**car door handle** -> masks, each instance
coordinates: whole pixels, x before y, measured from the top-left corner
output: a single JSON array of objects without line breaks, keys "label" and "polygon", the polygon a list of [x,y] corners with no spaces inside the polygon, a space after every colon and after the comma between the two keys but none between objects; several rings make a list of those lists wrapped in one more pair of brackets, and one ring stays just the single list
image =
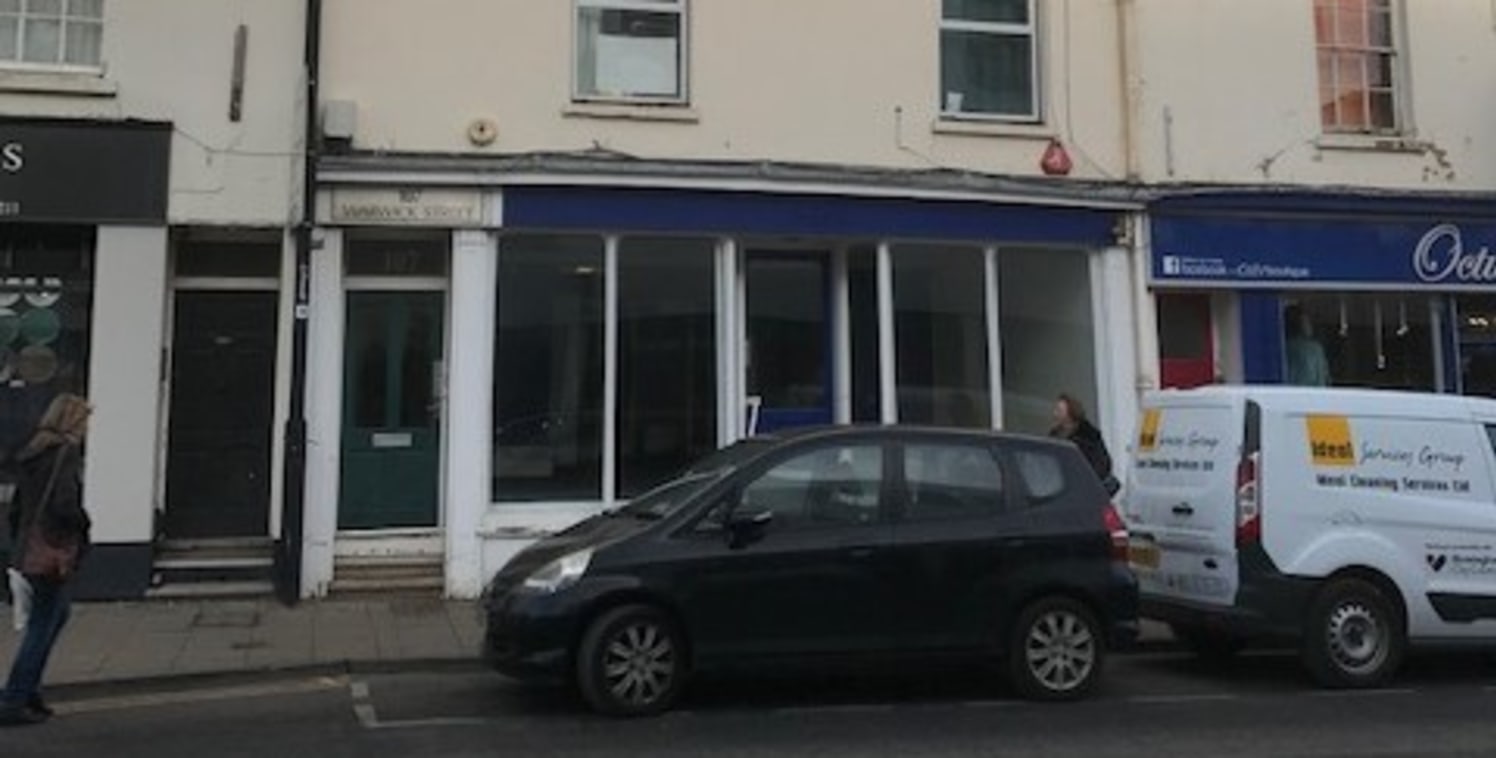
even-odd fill
[{"label": "car door handle", "polygon": [[1178,516],[1192,516],[1195,511],[1188,503],[1183,503],[1173,507],[1172,512]]}]

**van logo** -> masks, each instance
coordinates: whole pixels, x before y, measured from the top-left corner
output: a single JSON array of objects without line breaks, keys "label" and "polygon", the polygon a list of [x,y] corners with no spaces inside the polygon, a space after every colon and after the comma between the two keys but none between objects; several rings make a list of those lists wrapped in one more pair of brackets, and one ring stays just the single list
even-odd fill
[{"label": "van logo", "polygon": [[1139,437],[1139,450],[1146,453],[1155,451],[1158,444],[1158,435],[1161,424],[1162,411],[1158,409],[1149,409],[1144,412]]},{"label": "van logo", "polygon": [[1305,418],[1310,451],[1313,464],[1317,466],[1338,467],[1350,467],[1356,465],[1356,456],[1348,418],[1341,416],[1312,415]]},{"label": "van logo", "polygon": [[1436,573],[1441,572],[1447,562],[1447,555],[1441,554],[1427,554],[1426,558],[1428,565]]}]

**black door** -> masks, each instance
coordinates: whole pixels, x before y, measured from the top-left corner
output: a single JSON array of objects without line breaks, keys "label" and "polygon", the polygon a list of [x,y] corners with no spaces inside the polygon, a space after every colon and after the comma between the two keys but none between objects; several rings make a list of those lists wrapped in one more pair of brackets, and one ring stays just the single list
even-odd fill
[{"label": "black door", "polygon": [[887,563],[888,529],[883,511],[887,488],[884,446],[876,443],[850,443],[802,450],[745,476],[742,486],[733,488],[728,504],[773,510],[774,520],[761,540],[734,550],[718,533],[690,542],[695,554],[676,566],[683,607],[698,656],[710,660],[738,660],[746,656],[868,652],[890,645]]},{"label": "black door", "polygon": [[180,291],[176,295],[166,495],[165,533],[175,539],[267,536],[268,532],[278,294],[274,292],[226,292]]},{"label": "black door", "polygon": [[894,633],[902,648],[932,652],[969,650],[1001,644],[1001,610],[1025,559],[1043,563],[1045,556],[1025,555],[1027,521],[1011,507],[1004,466],[997,450],[987,445],[911,439],[898,446],[894,456],[896,485],[893,497],[896,511],[891,549],[899,608]]}]

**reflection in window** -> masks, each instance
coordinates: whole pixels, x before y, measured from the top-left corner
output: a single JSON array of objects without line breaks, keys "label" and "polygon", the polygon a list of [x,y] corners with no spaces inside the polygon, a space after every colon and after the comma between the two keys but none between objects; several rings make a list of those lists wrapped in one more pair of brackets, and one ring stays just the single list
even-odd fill
[{"label": "reflection in window", "polygon": [[750,252],[747,261],[747,310],[749,344],[747,378],[749,394],[759,396],[766,408],[793,409],[824,408],[829,407],[829,330],[827,302],[827,260],[824,255],[809,254]]},{"label": "reflection in window", "polygon": [[584,98],[646,98],[668,100],[684,100],[683,74],[684,58],[683,31],[685,11],[684,0],[579,0],[577,7],[577,96]]},{"label": "reflection in window", "polygon": [[349,384],[348,391],[352,394],[353,426],[363,429],[378,429],[386,426],[386,400],[388,392],[388,369],[389,343],[387,317],[389,310],[385,302],[377,293],[349,293],[349,338],[354,347],[353,357],[355,380]]},{"label": "reflection in window", "polygon": [[[1429,297],[1366,294],[1362,295],[1304,295],[1285,302],[1285,315],[1296,311],[1308,316],[1309,334],[1299,338],[1317,342],[1322,348],[1329,370],[1328,385],[1337,386],[1436,391],[1435,349]],[[1289,378],[1290,360],[1285,360],[1285,379]]]},{"label": "reflection in window", "polygon": [[874,445],[826,448],[800,455],[772,468],[744,489],[742,502],[749,507],[771,510],[774,514],[774,530],[869,524],[878,520],[882,479],[882,448]]},{"label": "reflection in window", "polygon": [[713,241],[649,239],[623,239],[619,249],[619,364],[618,421],[619,496],[631,498],[673,475],[716,448],[716,357]]},{"label": "reflection in window", "polygon": [[440,313],[433,309],[413,308],[409,315],[401,359],[402,393],[400,404],[401,413],[400,426],[408,428],[428,426],[434,420],[435,381],[438,364]]},{"label": "reflection in window", "polygon": [[981,517],[997,511],[1003,506],[1002,472],[991,450],[979,446],[910,444],[905,447],[905,480],[909,491],[906,518],[912,521],[932,521]]},{"label": "reflection in window", "polygon": [[1056,249],[1004,249],[999,252],[1000,328],[1002,350],[1004,429],[1045,435],[1053,423],[1051,413],[1057,394],[1070,393],[1086,408],[1097,409],[1096,365],[1089,260],[1084,251]]},{"label": "reflection in window", "polygon": [[848,255],[848,285],[850,312],[852,418],[854,422],[881,422],[881,394],[879,356],[879,325],[877,295],[876,249],[861,246],[850,251]]},{"label": "reflection in window", "polygon": [[494,408],[494,498],[499,501],[552,500],[597,500],[601,495],[603,367],[603,240],[589,237],[549,237],[519,235],[502,239],[499,256]]},{"label": "reflection in window", "polygon": [[984,255],[980,249],[897,248],[893,251],[899,421],[909,423],[986,428],[991,425],[988,373]]},{"label": "reflection in window", "polygon": [[1032,500],[1043,501],[1056,497],[1065,490],[1064,467],[1060,459],[1049,453],[1032,450],[1020,450],[1015,453],[1014,458],[1019,474],[1022,478],[1028,495]]}]

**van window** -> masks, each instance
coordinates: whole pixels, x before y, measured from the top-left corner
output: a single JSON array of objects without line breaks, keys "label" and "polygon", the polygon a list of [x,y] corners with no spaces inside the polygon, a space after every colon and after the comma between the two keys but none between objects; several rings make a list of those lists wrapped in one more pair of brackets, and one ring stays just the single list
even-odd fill
[{"label": "van window", "polygon": [[1014,461],[1024,484],[1027,495],[1036,504],[1056,497],[1065,491],[1064,466],[1062,460],[1051,453],[1035,450],[1017,450],[1014,454]]},{"label": "van window", "polygon": [[1002,471],[991,450],[981,446],[941,444],[909,444],[904,449],[904,470],[908,496],[904,519],[911,521],[937,521],[985,517],[1002,509],[1004,495]]}]

